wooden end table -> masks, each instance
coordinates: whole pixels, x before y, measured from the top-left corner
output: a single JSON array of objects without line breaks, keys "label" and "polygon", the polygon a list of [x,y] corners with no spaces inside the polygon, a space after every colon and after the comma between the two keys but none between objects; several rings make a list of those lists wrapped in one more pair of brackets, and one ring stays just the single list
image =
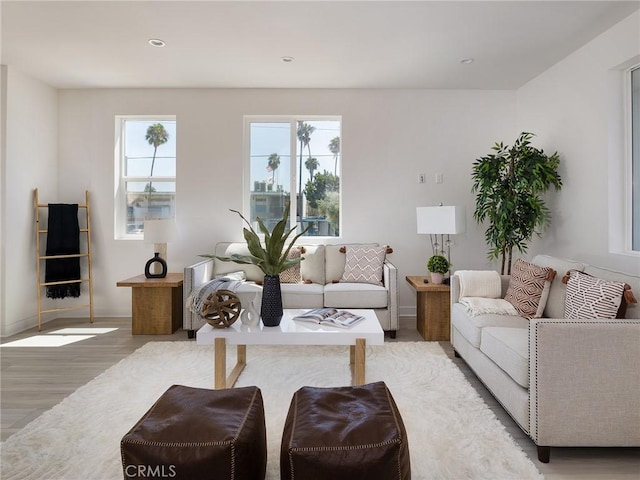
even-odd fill
[{"label": "wooden end table", "polygon": [[183,273],[169,273],[163,278],[146,278],[144,274],[117,282],[117,287],[132,287],[132,335],[165,334],[171,334],[181,327],[183,320]]},{"label": "wooden end table", "polygon": [[425,340],[430,341],[450,341],[450,285],[428,283],[424,283],[424,280],[428,280],[429,276],[407,276],[406,279],[409,284],[417,293],[417,329]]}]

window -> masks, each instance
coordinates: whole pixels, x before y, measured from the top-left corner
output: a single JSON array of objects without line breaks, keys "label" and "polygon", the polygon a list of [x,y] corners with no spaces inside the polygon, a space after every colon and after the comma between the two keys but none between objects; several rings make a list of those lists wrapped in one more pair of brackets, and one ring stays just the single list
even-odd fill
[{"label": "window", "polygon": [[281,217],[288,200],[290,204],[291,229],[295,221],[299,231],[309,226],[306,236],[336,237],[340,235],[341,187],[340,177],[341,169],[341,120],[337,117],[245,117],[246,160],[245,165],[245,214],[255,228],[257,216],[261,218],[270,232]]},{"label": "window", "polygon": [[116,238],[141,238],[144,231],[144,220],[175,218],[176,190],[176,121],[174,116],[151,117],[127,116],[116,118],[116,161],[115,228]]},{"label": "window", "polygon": [[631,246],[633,251],[640,251],[640,65],[630,70],[631,110],[630,128],[631,152],[631,196]]}]

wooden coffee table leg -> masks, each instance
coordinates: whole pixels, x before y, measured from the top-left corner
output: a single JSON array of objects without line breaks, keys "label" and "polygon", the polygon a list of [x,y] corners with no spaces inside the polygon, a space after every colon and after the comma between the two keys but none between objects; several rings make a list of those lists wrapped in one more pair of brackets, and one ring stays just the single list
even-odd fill
[{"label": "wooden coffee table leg", "polygon": [[246,345],[237,345],[237,359],[236,364],[234,368],[230,374],[227,380],[227,388],[230,388],[234,386],[238,378],[246,365]]},{"label": "wooden coffee table leg", "polygon": [[223,337],[219,337],[214,340],[215,351],[214,368],[214,389],[232,388],[246,365],[246,345],[237,345],[237,359],[236,364],[228,378],[226,375],[226,339]]},{"label": "wooden coffee table leg", "polygon": [[363,385],[365,382],[365,368],[366,346],[366,339],[362,338],[357,338],[355,346],[350,346],[350,363],[352,366],[352,377],[353,375],[352,384],[355,385]]},{"label": "wooden coffee table leg", "polygon": [[226,374],[226,339],[223,337],[217,337],[214,341],[215,350],[214,361],[214,389],[222,389],[227,387]]}]

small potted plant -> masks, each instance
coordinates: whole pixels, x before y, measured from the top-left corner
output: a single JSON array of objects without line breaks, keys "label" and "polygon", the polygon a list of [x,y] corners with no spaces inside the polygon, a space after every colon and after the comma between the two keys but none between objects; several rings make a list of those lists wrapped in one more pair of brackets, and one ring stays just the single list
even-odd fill
[{"label": "small potted plant", "polygon": [[441,255],[434,255],[428,260],[427,267],[431,275],[431,279],[432,283],[436,284],[440,284],[443,282],[444,276],[449,270],[451,265],[445,256]]}]

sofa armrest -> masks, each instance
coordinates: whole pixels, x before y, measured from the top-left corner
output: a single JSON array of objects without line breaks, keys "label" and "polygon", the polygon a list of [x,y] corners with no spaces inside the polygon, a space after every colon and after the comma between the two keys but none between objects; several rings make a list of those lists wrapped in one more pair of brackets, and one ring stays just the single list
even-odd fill
[{"label": "sofa armrest", "polygon": [[538,446],[640,446],[640,346],[640,320],[602,320],[532,319],[529,328],[530,414],[530,435]]},{"label": "sofa armrest", "polygon": [[398,309],[399,300],[398,298],[399,292],[398,294],[397,280],[398,274],[396,266],[386,259],[383,266],[383,283],[388,292],[388,297],[389,327],[390,330],[398,330],[399,326]]},{"label": "sofa armrest", "polygon": [[[183,300],[185,303],[193,289],[212,279],[213,275],[214,259],[207,259],[186,267],[184,269],[183,292]],[[183,308],[183,329],[188,331],[193,330],[197,327],[201,326],[202,320],[194,314],[188,308]]]}]

